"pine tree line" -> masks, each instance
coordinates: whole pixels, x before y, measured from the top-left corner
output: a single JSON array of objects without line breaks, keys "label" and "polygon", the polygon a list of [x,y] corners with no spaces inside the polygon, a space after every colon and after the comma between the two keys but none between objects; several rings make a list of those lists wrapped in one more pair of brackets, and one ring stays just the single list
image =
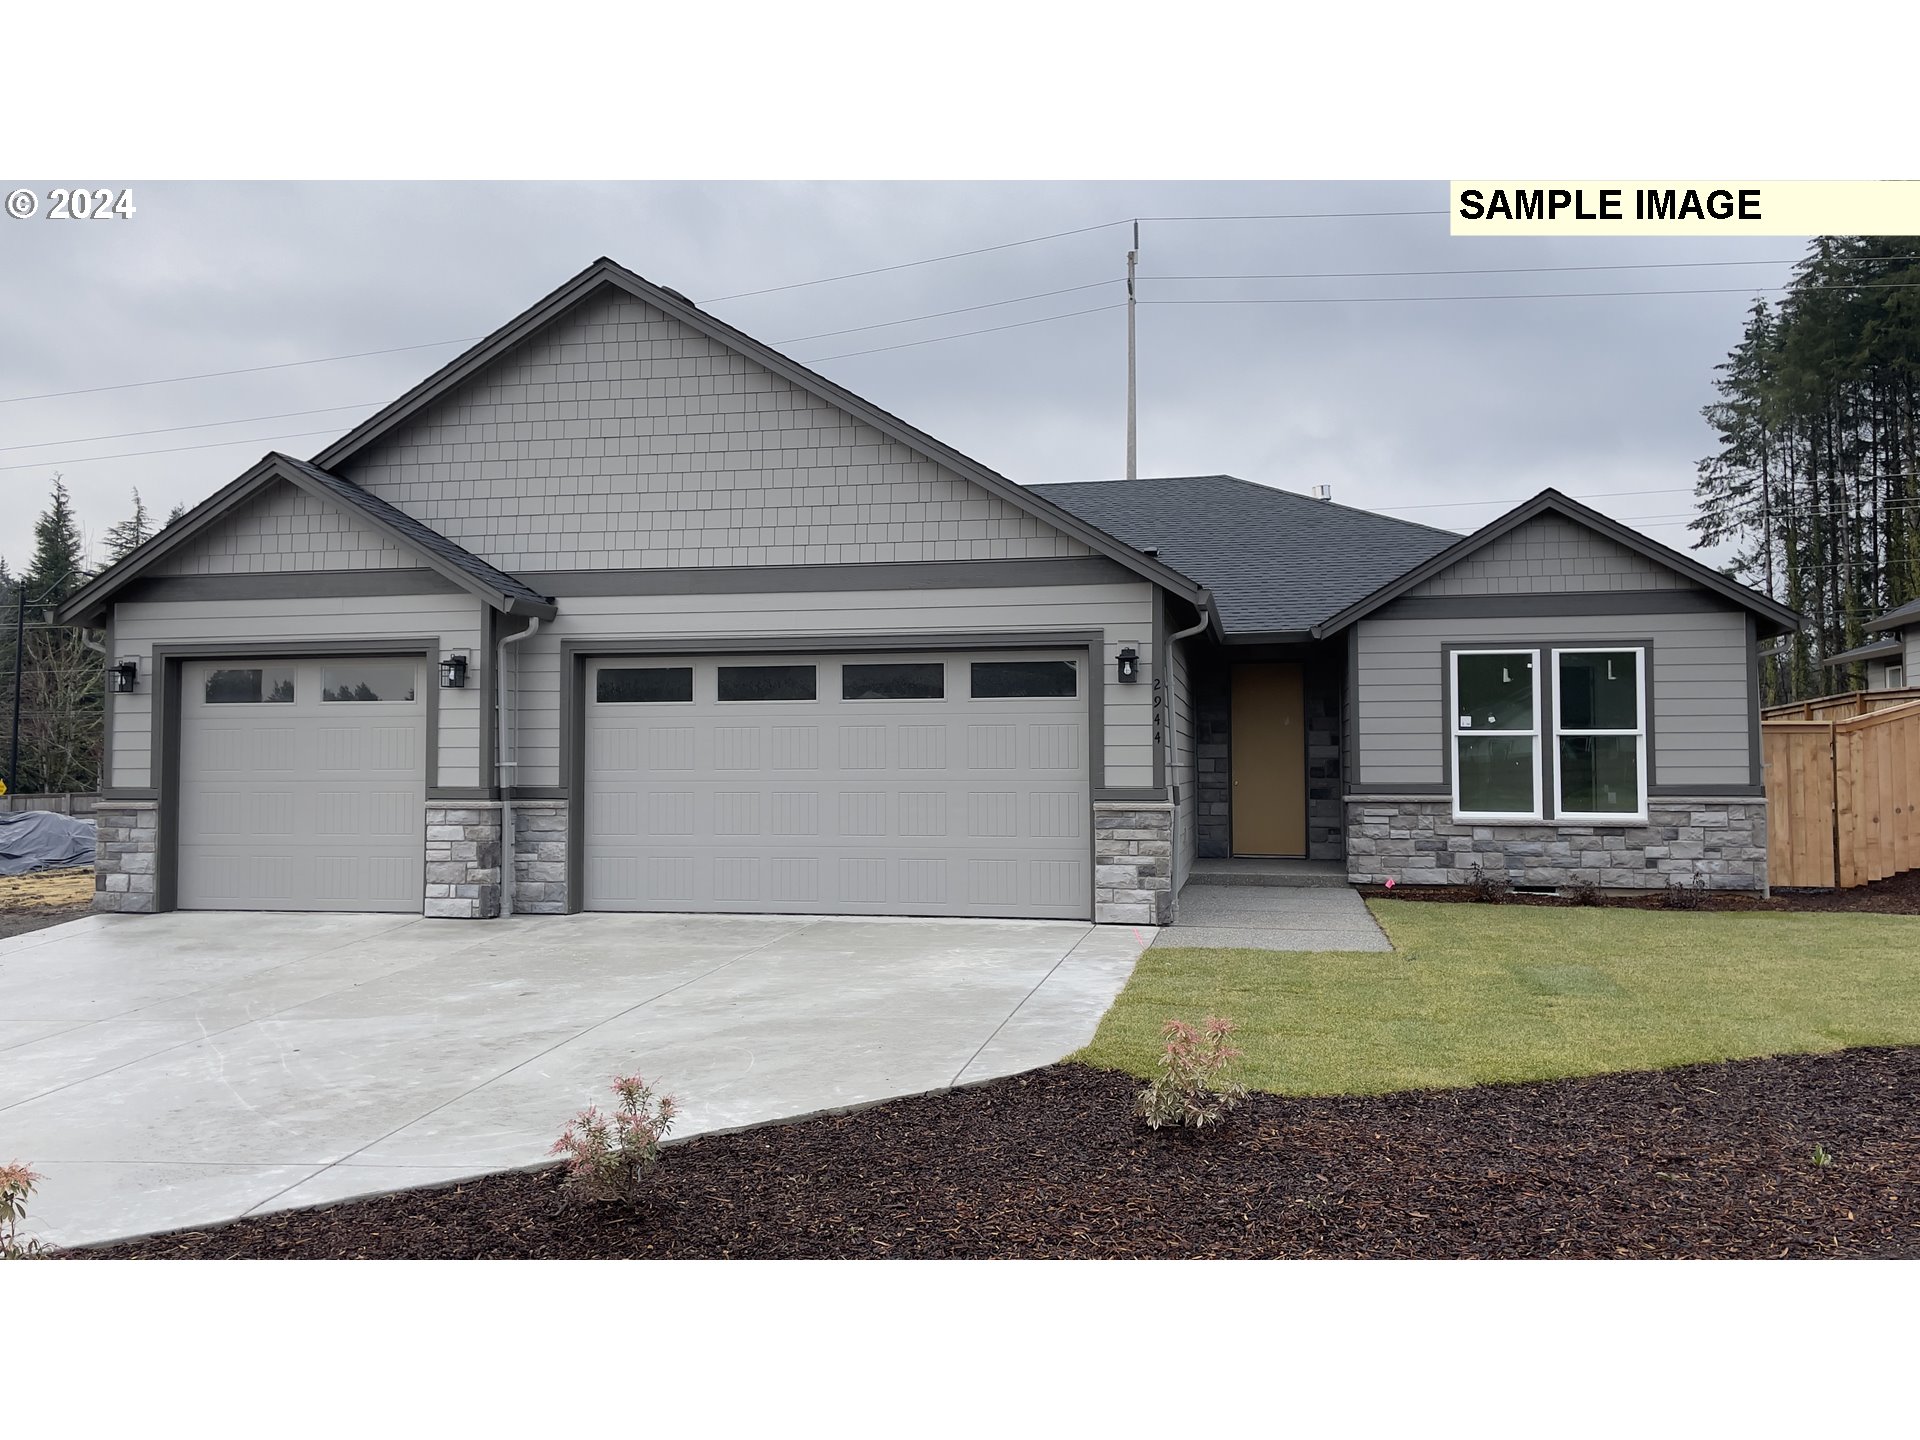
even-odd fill
[{"label": "pine tree line", "polygon": [[1717,369],[1717,400],[1702,411],[1718,437],[1718,450],[1698,463],[1695,548],[1731,542],[1736,551],[1729,572],[1806,616],[1807,625],[1763,670],[1768,703],[1796,700],[1858,685],[1862,677],[1824,668],[1820,660],[1863,642],[1866,622],[1920,594],[1920,258],[1920,237],[1822,237],[1813,241],[1778,304],[1755,301],[1739,342]]},{"label": "pine tree line", "polygon": [[[91,565],[68,489],[56,474],[47,505],[35,522],[33,552],[23,571],[15,573],[0,555],[0,767],[10,763],[17,682],[19,718],[18,775],[5,775],[10,789],[19,794],[82,792],[98,789],[106,656],[89,646],[83,630],[50,624],[50,613],[102,569],[125,556],[163,528],[134,490],[132,513],[104,532],[101,564]],[[178,505],[164,523],[171,524],[186,511]]]}]

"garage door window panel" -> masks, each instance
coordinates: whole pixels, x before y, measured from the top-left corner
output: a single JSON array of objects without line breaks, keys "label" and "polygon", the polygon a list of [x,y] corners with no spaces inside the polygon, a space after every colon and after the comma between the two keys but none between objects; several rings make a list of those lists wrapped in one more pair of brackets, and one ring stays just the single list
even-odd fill
[{"label": "garage door window panel", "polygon": [[363,662],[325,666],[322,671],[322,700],[326,703],[407,703],[415,700],[416,667],[411,662]]},{"label": "garage door window panel", "polygon": [[603,704],[631,704],[690,703],[693,698],[693,670],[688,666],[677,667],[605,668],[598,671],[596,679],[596,701]]},{"label": "garage door window panel", "polygon": [[810,665],[781,665],[747,666],[722,665],[717,668],[717,700],[722,703],[809,702],[817,699],[817,667]]},{"label": "garage door window panel", "polygon": [[214,668],[203,685],[206,704],[231,704],[292,703],[296,697],[293,669],[280,667]]},{"label": "garage door window panel", "polygon": [[972,662],[970,695],[975,699],[1072,698],[1077,696],[1077,665],[1073,661],[1055,660],[991,661]]},{"label": "garage door window panel", "polygon": [[945,667],[943,663],[850,663],[842,665],[842,699],[849,701],[886,701],[941,700],[945,698]]}]

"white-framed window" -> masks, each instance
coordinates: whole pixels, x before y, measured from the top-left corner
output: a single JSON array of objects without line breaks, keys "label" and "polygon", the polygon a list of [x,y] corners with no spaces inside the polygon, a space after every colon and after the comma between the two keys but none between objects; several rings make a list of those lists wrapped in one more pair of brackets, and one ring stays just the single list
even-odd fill
[{"label": "white-framed window", "polygon": [[1887,666],[1884,673],[1885,688],[1890,690],[1904,688],[1904,666],[1900,663],[1894,663]]},{"label": "white-framed window", "polygon": [[1542,683],[1536,650],[1457,649],[1451,652],[1451,729],[1453,806],[1461,819],[1522,820],[1542,818],[1540,697]]},{"label": "white-framed window", "polygon": [[1646,697],[1645,652],[1639,647],[1554,649],[1553,654],[1555,817],[1573,822],[1616,823],[1644,820],[1647,815]]}]

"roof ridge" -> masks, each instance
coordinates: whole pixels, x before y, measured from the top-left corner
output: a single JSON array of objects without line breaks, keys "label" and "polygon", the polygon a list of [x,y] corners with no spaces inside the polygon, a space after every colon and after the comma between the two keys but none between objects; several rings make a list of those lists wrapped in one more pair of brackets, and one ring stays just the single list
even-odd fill
[{"label": "roof ridge", "polygon": [[1037,489],[1049,486],[1077,486],[1161,483],[1201,480],[1223,480],[1255,491],[1317,506],[1326,506],[1340,511],[1455,539],[1461,538],[1462,533],[1403,518],[1380,511],[1321,498],[1225,472],[1175,476],[1129,477],[1090,481],[1044,482],[1026,487]]}]

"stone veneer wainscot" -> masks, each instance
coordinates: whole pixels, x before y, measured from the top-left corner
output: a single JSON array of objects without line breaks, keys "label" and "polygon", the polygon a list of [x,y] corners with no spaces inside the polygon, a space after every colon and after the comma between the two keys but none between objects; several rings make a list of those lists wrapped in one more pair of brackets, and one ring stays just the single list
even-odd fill
[{"label": "stone veneer wainscot", "polygon": [[155,913],[157,906],[158,805],[156,801],[101,801],[92,812],[96,823],[95,897],[93,905],[96,910],[121,913]]},{"label": "stone veneer wainscot", "polygon": [[425,893],[423,914],[431,918],[482,919],[498,917],[501,909],[501,808],[498,802],[461,801],[457,802],[429,802],[426,808]]},{"label": "stone veneer wainscot", "polygon": [[1094,858],[1095,868],[1094,917],[1095,923],[1166,925],[1174,918],[1175,898],[1172,886],[1174,806],[1163,802],[1095,802],[1094,809]]},{"label": "stone veneer wainscot", "polygon": [[1450,800],[1410,795],[1348,798],[1347,852],[1349,881],[1358,884],[1458,885],[1473,882],[1475,865],[1516,885],[1560,888],[1587,885],[1608,889],[1662,889],[1674,882],[1731,890],[1766,890],[1767,810],[1764,797],[1653,797],[1646,825],[1589,825],[1560,822],[1491,824],[1454,819]]}]

